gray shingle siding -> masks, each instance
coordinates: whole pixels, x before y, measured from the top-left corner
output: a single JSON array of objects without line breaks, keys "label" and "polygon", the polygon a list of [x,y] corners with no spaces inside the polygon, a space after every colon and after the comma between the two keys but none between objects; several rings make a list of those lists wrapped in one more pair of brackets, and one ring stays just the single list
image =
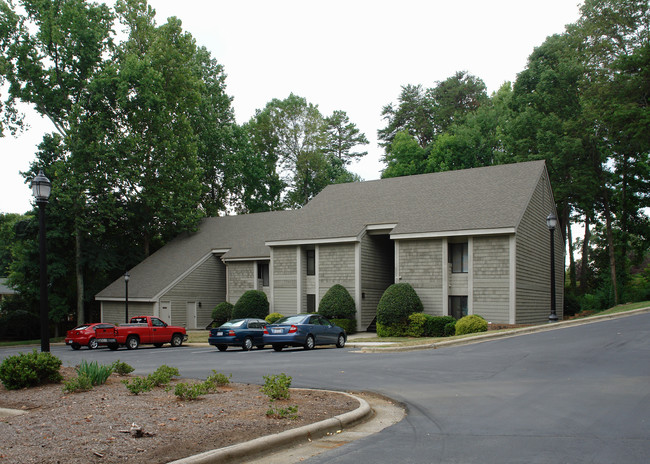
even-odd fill
[{"label": "gray shingle siding", "polygon": [[274,311],[285,315],[297,313],[297,252],[295,246],[287,246],[274,248],[272,264],[273,268],[273,293]]},{"label": "gray shingle siding", "polygon": [[447,266],[443,266],[442,259],[443,255],[442,250],[443,241],[439,239],[422,239],[420,240],[400,240],[399,245],[399,263],[398,278],[400,282],[411,284],[419,296],[423,304],[425,313],[433,315],[442,315],[443,307],[442,303],[443,293],[443,273]]},{"label": "gray shingle siding", "polygon": [[159,297],[159,301],[171,301],[172,321],[165,321],[172,324],[188,327],[187,312],[187,304],[192,302],[196,304],[201,303],[201,307],[197,307],[196,327],[188,328],[204,328],[211,320],[211,312],[214,307],[226,299],[225,282],[225,266],[219,257],[211,254],[207,259],[179,281],[171,288]]},{"label": "gray shingle siding", "polygon": [[[547,321],[550,313],[550,233],[546,226],[546,219],[550,212],[555,210],[546,174],[538,180],[534,193],[523,215],[517,230],[516,247],[516,323],[523,324],[529,324]],[[562,319],[564,263],[564,246],[559,228],[555,229],[555,239],[557,306],[558,317]]]},{"label": "gray shingle siding", "polygon": [[246,291],[254,289],[254,267],[255,263],[251,261],[234,262],[230,261],[228,264],[228,299],[230,303],[235,304],[238,300]]},{"label": "gray shingle siding", "polygon": [[365,235],[361,242],[361,279],[362,293],[361,310],[357,317],[359,330],[366,330],[376,316],[376,309],[380,299],[384,292],[394,281],[395,249],[394,242],[387,236],[379,236]]},{"label": "gray shingle siding", "polygon": [[472,294],[473,304],[473,314],[477,314],[492,322],[509,323],[510,293],[510,240],[509,236],[473,237],[473,290]]}]

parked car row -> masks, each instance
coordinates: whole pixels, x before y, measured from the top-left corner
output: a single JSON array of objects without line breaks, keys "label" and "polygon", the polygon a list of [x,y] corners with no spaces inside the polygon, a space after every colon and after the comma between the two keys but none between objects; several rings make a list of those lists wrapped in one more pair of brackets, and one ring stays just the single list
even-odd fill
[{"label": "parked car row", "polygon": [[276,352],[286,347],[302,347],[307,350],[313,349],[317,345],[336,345],[339,349],[345,346],[347,336],[344,329],[332,323],[324,317],[314,314],[298,314],[282,318],[272,324],[260,319],[248,318],[231,320],[217,328],[211,329],[210,335],[208,339],[209,344],[216,346],[218,350],[224,351],[230,346],[241,347],[245,352],[255,347],[261,349],[270,344]]},{"label": "parked car row", "polygon": [[[273,324],[268,324],[264,319],[246,318],[230,320],[219,327],[211,329],[208,342],[220,351],[225,351],[231,346],[243,348],[246,352],[254,347],[262,349],[269,344],[276,351],[280,351],[286,347],[302,347],[307,351],[318,345],[334,345],[338,348],[343,348],[347,340],[347,335],[344,329],[334,324],[324,317],[316,314],[298,314],[281,318]],[[146,316],[131,317],[130,323],[119,326],[105,323],[96,323],[79,326],[67,332],[65,342],[75,351],[86,345],[89,349],[95,349],[102,345],[108,346],[112,350],[117,350],[121,345],[129,349],[136,349],[141,344],[152,344],[158,348],[167,342],[176,347],[188,339],[184,327],[171,326],[156,317]]]},{"label": "parked car row", "polygon": [[112,350],[116,350],[121,346],[125,346],[129,349],[136,349],[141,344],[152,344],[157,347],[162,347],[166,342],[175,347],[181,346],[187,339],[186,329],[182,327],[169,325],[157,317],[147,316],[138,316],[130,318],[130,323],[119,326],[105,323],[96,323],[79,326],[67,332],[65,340],[66,344],[77,350],[86,345],[90,349],[95,349],[101,345],[107,346]]}]

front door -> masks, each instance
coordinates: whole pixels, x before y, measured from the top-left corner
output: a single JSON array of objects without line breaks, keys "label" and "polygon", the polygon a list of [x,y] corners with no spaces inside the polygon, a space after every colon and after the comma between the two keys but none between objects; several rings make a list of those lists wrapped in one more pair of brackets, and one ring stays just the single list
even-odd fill
[{"label": "front door", "polygon": [[197,307],[196,302],[187,302],[186,307],[186,312],[187,322],[186,329],[197,329]]},{"label": "front door", "polygon": [[165,322],[170,325],[172,324],[171,303],[170,301],[163,301],[161,302],[160,303],[160,319],[161,319]]}]

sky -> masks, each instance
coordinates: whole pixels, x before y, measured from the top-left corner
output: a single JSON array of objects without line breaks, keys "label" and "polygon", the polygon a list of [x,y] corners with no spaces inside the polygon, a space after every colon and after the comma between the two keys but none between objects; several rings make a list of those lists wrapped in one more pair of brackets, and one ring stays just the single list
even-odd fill
[{"label": "sky", "polygon": [[[525,69],[528,56],[551,35],[564,32],[566,25],[579,19],[579,0],[392,0],[224,0],[148,0],[156,11],[157,24],[163,24],[170,15],[181,19],[184,30],[192,34],[199,46],[205,46],[224,68],[228,95],[234,97],[233,106],[238,124],[247,121],[273,98],[284,99],[293,93],[318,106],[323,116],[329,116],[334,110],[343,110],[369,140],[368,155],[350,168],[365,180],[378,179],[384,166],[380,160],[384,150],[377,145],[377,130],[386,126],[380,115],[382,107],[397,100],[403,85],[412,84],[430,88],[461,70],[483,79],[490,94],[507,81],[514,82],[518,73]],[[30,128],[16,138],[8,134],[0,140],[0,213],[24,213],[31,209],[31,192],[20,173],[28,169],[44,133],[53,131],[52,124],[29,108],[24,107]]]}]

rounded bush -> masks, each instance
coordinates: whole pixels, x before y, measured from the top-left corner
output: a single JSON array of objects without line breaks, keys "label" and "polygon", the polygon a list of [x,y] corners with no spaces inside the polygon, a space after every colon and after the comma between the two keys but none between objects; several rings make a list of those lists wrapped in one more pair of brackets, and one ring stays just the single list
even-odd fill
[{"label": "rounded bush", "polygon": [[444,335],[445,337],[454,336],[455,334],[456,328],[455,330],[456,321],[454,320],[454,321],[449,323],[445,325],[444,330]]},{"label": "rounded bush", "polygon": [[265,317],[265,321],[270,324],[272,324],[278,320],[284,317],[282,314],[275,312],[274,312]]},{"label": "rounded bush", "polygon": [[419,297],[411,285],[407,283],[397,283],[388,287],[380,299],[377,309],[377,323],[385,327],[387,326],[408,325],[408,318],[413,313],[423,311],[423,306]]},{"label": "rounded bush", "polygon": [[355,319],[356,311],[356,306],[354,300],[346,288],[339,284],[336,284],[327,291],[319,303],[318,312],[321,315],[329,319]]},{"label": "rounded bush", "polygon": [[403,323],[395,325],[390,326],[385,326],[377,321],[376,328],[377,336],[382,337],[400,337],[407,336],[408,334],[409,327],[407,323]]},{"label": "rounded bush", "polygon": [[30,353],[23,353],[5,358],[0,365],[0,380],[8,390],[12,390],[35,386],[46,383],[56,383],[61,382],[62,376],[59,371],[62,364],[60,359],[48,352],[44,352],[38,353],[35,349]]},{"label": "rounded bush", "polygon": [[456,320],[451,316],[433,316],[427,320],[427,323],[425,327],[425,336],[432,337],[441,337],[445,336],[445,328],[447,324],[451,323],[455,324]]},{"label": "rounded bush", "polygon": [[488,330],[488,324],[486,320],[482,317],[478,315],[469,315],[462,318],[456,322],[455,329],[455,335],[459,335],[483,332]]},{"label": "rounded bush", "polygon": [[222,302],[217,305],[212,311],[211,315],[216,327],[218,327],[232,318],[233,306],[230,302]]},{"label": "rounded bush", "polygon": [[426,336],[426,327],[429,321],[432,316],[420,312],[416,312],[409,315],[409,324],[408,328],[407,335],[411,337],[421,337]]},{"label": "rounded bush", "polygon": [[265,317],[269,315],[269,303],[266,295],[263,291],[257,290],[249,290],[242,295],[233,307],[232,316],[233,319],[244,318],[254,318],[265,319]]}]

